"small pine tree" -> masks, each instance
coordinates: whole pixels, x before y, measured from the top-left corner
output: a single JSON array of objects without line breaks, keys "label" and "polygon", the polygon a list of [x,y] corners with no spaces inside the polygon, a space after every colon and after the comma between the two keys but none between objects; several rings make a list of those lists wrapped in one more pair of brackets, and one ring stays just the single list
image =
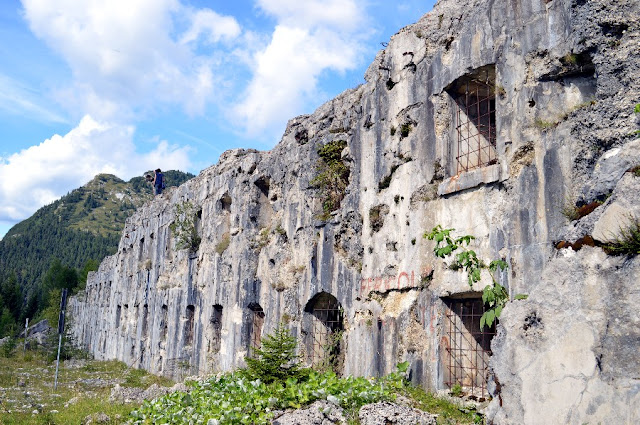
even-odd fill
[{"label": "small pine tree", "polygon": [[290,332],[283,324],[279,324],[273,333],[264,337],[261,342],[261,348],[255,348],[253,357],[246,357],[247,368],[245,372],[247,376],[253,379],[259,379],[267,384],[276,381],[284,381],[288,378],[293,378],[300,379],[306,376],[307,369],[302,367],[300,360],[300,356],[295,353],[297,343],[296,338],[292,336]]}]

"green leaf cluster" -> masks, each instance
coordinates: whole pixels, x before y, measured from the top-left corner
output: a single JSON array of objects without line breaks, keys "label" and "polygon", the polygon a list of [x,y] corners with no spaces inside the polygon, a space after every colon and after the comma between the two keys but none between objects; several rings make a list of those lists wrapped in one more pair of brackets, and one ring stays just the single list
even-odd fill
[{"label": "green leaf cluster", "polygon": [[235,373],[212,378],[200,383],[193,383],[190,393],[176,392],[152,401],[146,401],[141,408],[133,412],[131,416],[134,424],[206,424],[210,420],[218,424],[270,424],[274,411],[292,408],[296,409],[312,403],[317,400],[327,400],[352,412],[366,404],[385,400],[390,401],[394,400],[397,393],[408,385],[401,374],[395,373],[379,379],[368,379],[361,377],[348,377],[340,378],[333,372],[320,373],[315,371],[311,371],[303,382],[291,377],[283,381],[275,381],[269,384],[258,379],[250,380],[242,373]]},{"label": "green leaf cluster", "polygon": [[177,241],[177,247],[180,249],[188,249],[192,252],[196,252],[198,249],[201,242],[201,238],[198,234],[196,223],[198,219],[198,212],[194,204],[188,200],[180,203],[175,204],[174,209],[175,220],[170,224],[170,229],[173,233]]},{"label": "green leaf cluster", "polygon": [[341,155],[348,143],[344,140],[336,140],[328,143],[319,148],[317,152],[320,158],[316,165],[316,176],[311,180],[310,184],[319,189],[322,201],[323,212],[321,218],[325,220],[329,218],[330,213],[338,209],[342,200],[345,195],[345,190],[348,185],[350,172],[349,168],[343,161]]},{"label": "green leaf cluster", "polygon": [[485,286],[482,297],[485,309],[480,321],[480,329],[483,329],[485,325],[489,327],[499,318],[503,308],[510,299],[505,287],[499,284],[494,277],[495,272],[508,269],[508,265],[503,259],[492,260],[488,265],[480,259],[474,251],[467,248],[475,236],[466,235],[455,238],[450,234],[456,229],[446,229],[437,224],[430,232],[425,232],[424,237],[430,240],[435,240],[434,254],[439,258],[445,258],[455,254],[453,263],[449,267],[456,270],[464,269],[467,273],[469,287],[481,280],[481,271],[484,269],[488,270],[493,284]]}]

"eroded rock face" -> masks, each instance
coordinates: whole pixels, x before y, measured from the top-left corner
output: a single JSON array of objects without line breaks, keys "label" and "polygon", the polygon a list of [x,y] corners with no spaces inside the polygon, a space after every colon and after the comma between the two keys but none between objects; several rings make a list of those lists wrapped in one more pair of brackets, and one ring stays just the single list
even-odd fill
[{"label": "eroded rock face", "polygon": [[[312,114],[291,119],[280,143],[269,152],[237,149],[223,153],[218,164],[202,171],[199,176],[149,202],[127,221],[117,254],[106,259],[88,279],[86,291],[70,301],[75,338],[99,359],[120,359],[132,365],[176,378],[228,370],[242,366],[251,346],[280,322],[286,323],[300,342],[300,351],[308,363],[329,363],[344,373],[369,376],[390,373],[401,360],[411,362],[411,380],[433,390],[459,383],[472,396],[485,399],[490,333],[478,337],[478,298],[489,277],[469,288],[464,272],[452,270],[432,253],[433,243],[421,236],[437,224],[477,237],[472,248],[484,259],[504,258],[510,268],[495,277],[513,294],[528,293],[531,298],[506,306],[493,348],[492,417],[499,423],[545,423],[531,415],[542,410],[561,422],[609,423],[613,397],[628,404],[619,408],[622,422],[637,419],[638,378],[631,354],[639,350],[637,318],[626,306],[639,304],[637,260],[608,257],[598,248],[556,251],[556,241],[595,240],[607,231],[620,207],[639,212],[638,178],[630,171],[638,161],[634,105],[640,97],[639,3],[631,2],[560,0],[527,2],[443,0],[418,22],[396,33],[365,74],[366,83],[324,104]],[[348,167],[346,182],[335,181],[340,208],[323,212],[328,187],[318,187],[320,147],[347,142],[339,160]],[[170,225],[175,221],[175,206],[187,200],[196,207],[199,250],[178,249]],[[596,202],[604,202],[586,216],[570,221],[562,211]],[[455,345],[464,338],[471,343],[458,347],[475,354],[471,363],[456,357]],[[568,397],[568,381],[584,386],[580,397]],[[620,320],[609,325],[603,311],[619,310]],[[576,294],[589,290],[589,302],[575,302]],[[576,280],[559,280],[572,269]],[[575,292],[564,291],[561,281],[574,286]],[[538,381],[550,392],[540,397]],[[547,342],[522,344],[528,338]],[[554,313],[544,303],[558,306]]]},{"label": "eroded rock face", "polygon": [[550,262],[541,277],[539,284],[531,293],[527,302],[513,302],[501,318],[502,327],[493,344],[494,355],[491,361],[496,378],[501,388],[489,409],[490,416],[497,423],[526,424],[593,422],[631,424],[640,421],[640,384],[637,378],[640,362],[638,347],[640,339],[640,314],[636,304],[639,290],[625,283],[640,278],[640,258],[609,257],[599,248],[584,247],[578,252],[563,250]]}]

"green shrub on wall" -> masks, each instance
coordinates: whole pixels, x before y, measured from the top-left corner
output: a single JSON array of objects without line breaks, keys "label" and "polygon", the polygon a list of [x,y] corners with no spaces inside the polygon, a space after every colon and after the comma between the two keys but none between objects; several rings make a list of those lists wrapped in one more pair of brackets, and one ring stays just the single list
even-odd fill
[{"label": "green shrub on wall", "polygon": [[197,251],[201,242],[201,238],[198,234],[196,225],[198,218],[198,212],[193,204],[189,200],[175,205],[174,210],[175,218],[174,222],[170,224],[170,229],[173,233],[177,241],[177,246],[180,250],[186,248],[193,252]]},{"label": "green shrub on wall", "polygon": [[319,218],[325,220],[329,219],[330,213],[338,209],[345,195],[345,191],[348,183],[350,172],[349,168],[342,159],[341,155],[348,143],[344,140],[338,140],[327,143],[318,149],[320,159],[316,165],[316,175],[309,183],[320,190],[323,211]]}]

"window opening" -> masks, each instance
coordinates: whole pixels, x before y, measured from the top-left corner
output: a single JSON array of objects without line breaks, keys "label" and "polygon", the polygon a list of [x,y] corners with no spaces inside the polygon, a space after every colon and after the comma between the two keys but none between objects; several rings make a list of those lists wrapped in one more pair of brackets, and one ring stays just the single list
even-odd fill
[{"label": "window opening", "polygon": [[126,319],[127,321],[129,317],[128,312],[128,304],[124,304],[123,307],[124,307],[124,311],[122,313],[122,317],[120,321],[121,327],[121,331],[124,332],[125,332],[126,328]]},{"label": "window opening", "polygon": [[143,308],[142,327],[142,338],[145,339],[147,338],[148,330],[148,304],[144,304]]},{"label": "window opening", "polygon": [[305,312],[311,314],[313,326],[312,335],[312,349],[309,355],[309,359],[314,367],[327,368],[335,370],[339,368],[340,352],[340,346],[342,335],[344,329],[343,320],[343,313],[339,301],[332,295],[325,292],[320,292],[310,300],[305,308]]},{"label": "window opening", "polygon": [[117,305],[116,314],[115,327],[116,329],[119,328],[121,319],[121,306],[119,305]]},{"label": "window opening", "polygon": [[444,299],[446,310],[444,328],[444,335],[442,339],[443,351],[445,355],[444,364],[444,384],[450,388],[457,384],[461,386],[464,393],[470,396],[474,396],[479,398],[488,396],[487,387],[489,364],[489,359],[491,355],[490,343],[495,333],[495,322],[491,328],[486,326],[480,331],[480,319],[484,311],[484,305],[481,298],[468,298],[464,299]]},{"label": "window opening", "polygon": [[162,311],[162,318],[160,323],[161,333],[162,340],[165,340],[167,336],[168,330],[168,306],[163,304],[161,309]]},{"label": "window opening", "polygon": [[455,102],[455,139],[456,145],[454,149],[456,161],[456,174],[497,163],[496,138],[495,66],[491,65],[480,68],[474,72],[460,78],[453,83],[448,90]]},{"label": "window opening", "polygon": [[194,305],[188,305],[186,309],[186,316],[185,329],[184,331],[185,335],[184,340],[185,338],[185,345],[190,345],[193,343],[194,325],[195,308]]},{"label": "window opening", "polygon": [[211,324],[211,335],[210,342],[209,351],[218,352],[220,351],[221,342],[222,320],[222,315],[223,307],[220,305],[214,305],[212,311],[212,315],[210,320]]},{"label": "window opening", "polygon": [[250,303],[248,307],[250,311],[251,328],[250,333],[250,353],[256,348],[260,348],[261,339],[261,335],[264,322],[265,315],[263,309],[259,304],[255,303]]}]

